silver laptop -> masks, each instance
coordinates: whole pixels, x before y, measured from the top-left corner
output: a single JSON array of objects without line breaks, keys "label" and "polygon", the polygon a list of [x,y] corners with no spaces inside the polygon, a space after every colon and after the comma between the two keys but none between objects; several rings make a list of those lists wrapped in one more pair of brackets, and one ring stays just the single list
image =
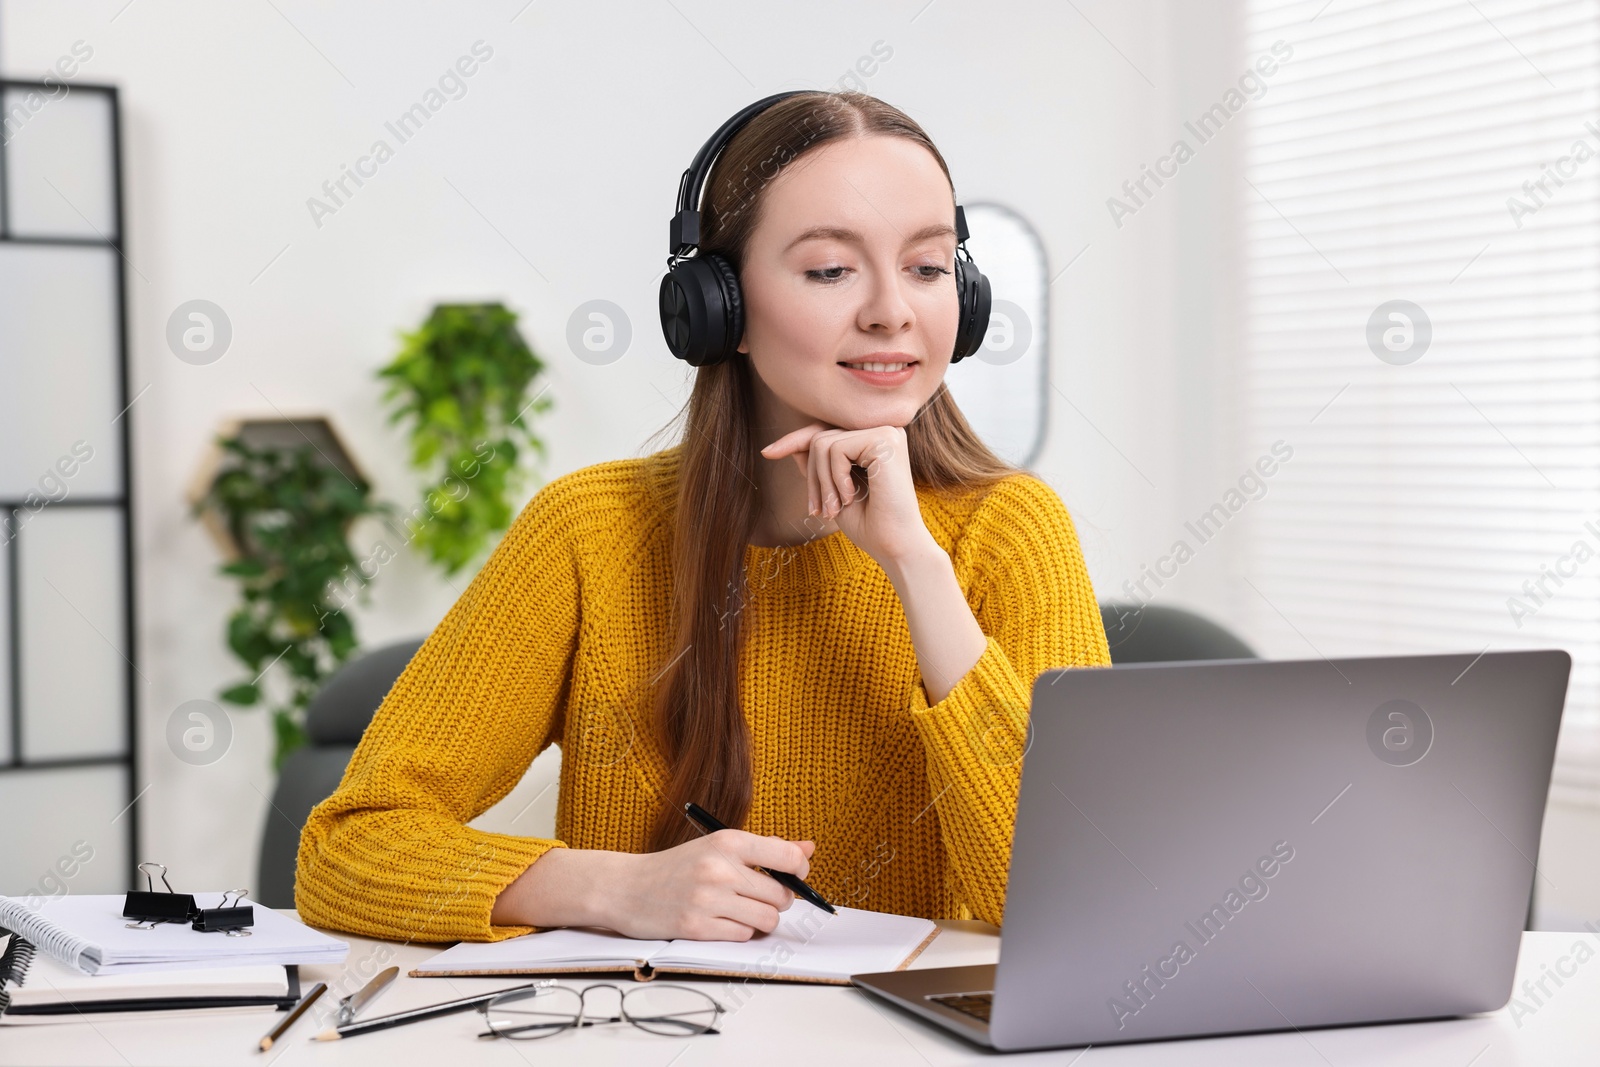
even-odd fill
[{"label": "silver laptop", "polygon": [[1507,1003],[1535,879],[1540,832],[1572,657],[1563,650],[1289,660],[1221,660],[1046,671],[1034,683],[998,964],[855,974],[855,985],[986,1047],[1017,1050],[1453,1016],[1499,1009]]}]

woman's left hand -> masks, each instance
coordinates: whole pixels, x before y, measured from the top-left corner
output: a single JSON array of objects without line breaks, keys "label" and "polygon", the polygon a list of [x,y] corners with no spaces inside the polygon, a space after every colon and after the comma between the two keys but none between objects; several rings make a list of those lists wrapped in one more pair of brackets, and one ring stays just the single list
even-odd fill
[{"label": "woman's left hand", "polygon": [[[847,537],[886,569],[936,543],[923,522],[911,474],[905,429],[893,425],[857,430],[841,430],[815,421],[778,439],[761,450],[762,455],[773,460],[792,454],[806,480],[811,514],[824,520],[834,519]],[[850,470],[855,465],[866,469],[867,491],[860,492]]]}]

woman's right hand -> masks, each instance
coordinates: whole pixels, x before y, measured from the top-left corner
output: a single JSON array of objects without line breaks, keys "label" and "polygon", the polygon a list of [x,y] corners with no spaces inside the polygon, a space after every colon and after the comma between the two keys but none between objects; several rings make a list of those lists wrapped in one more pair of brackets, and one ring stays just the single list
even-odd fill
[{"label": "woman's right hand", "polygon": [[758,933],[771,932],[794,899],[794,893],[755,867],[760,866],[806,878],[815,843],[809,840],[794,842],[775,836],[762,836],[732,828],[717,831],[656,853],[628,854],[619,874],[602,892],[604,899],[603,925],[634,938],[746,941]]},{"label": "woman's right hand", "polygon": [[528,925],[536,927],[599,926],[639,939],[747,940],[759,932],[770,932],[793,901],[794,894],[755,866],[781,870],[805,879],[815,844],[809,840],[794,842],[775,836],[760,836],[737,829],[723,829],[660,852],[642,854],[560,847],[547,850],[496,897],[490,921],[495,925]]}]

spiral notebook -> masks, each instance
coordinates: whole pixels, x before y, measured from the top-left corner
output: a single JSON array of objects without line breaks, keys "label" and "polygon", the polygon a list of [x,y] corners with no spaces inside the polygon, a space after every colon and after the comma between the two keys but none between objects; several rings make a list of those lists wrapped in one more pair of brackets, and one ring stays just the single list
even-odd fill
[{"label": "spiral notebook", "polygon": [[594,928],[556,928],[494,942],[464,942],[437,954],[409,972],[412,977],[535,974],[604,971],[632,972],[637,980],[648,980],[664,972],[848,985],[852,974],[905,969],[935,937],[939,927],[929,919],[839,907],[833,915],[797,899],[780,917],[778,926],[770,933],[757,934],[747,941],[641,940]]},{"label": "spiral notebook", "polygon": [[[143,929],[130,929],[122,913],[125,897],[121,894],[93,895],[68,894],[38,903],[27,899],[0,896],[0,928],[17,932],[43,954],[88,975],[210,967],[231,967],[262,963],[285,964],[339,963],[348,955],[349,944],[324,934],[272,909],[255,905],[250,936],[238,937],[195,931],[186,923],[166,923]],[[221,899],[221,893],[201,894],[202,899]]]},{"label": "spiral notebook", "polygon": [[102,1017],[112,1014],[200,1009],[255,1008],[270,1006],[282,1010],[293,1006],[301,994],[297,966],[266,963],[241,966],[154,971],[132,974],[88,975],[38,951],[34,945],[21,936],[0,931],[7,944],[0,956],[0,1024],[60,1022],[90,1012]]}]

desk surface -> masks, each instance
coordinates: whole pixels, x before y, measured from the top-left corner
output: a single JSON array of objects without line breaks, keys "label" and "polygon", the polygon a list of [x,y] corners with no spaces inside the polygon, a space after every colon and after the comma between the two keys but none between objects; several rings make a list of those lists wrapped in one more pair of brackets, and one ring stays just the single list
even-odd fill
[{"label": "desk surface", "polygon": [[[824,1067],[869,1062],[881,1066],[933,1067],[991,1061],[995,1056],[849,987],[751,983],[740,997],[722,981],[701,980],[731,1008],[719,1035],[685,1039],[651,1035],[625,1024],[562,1034],[530,1043],[478,1040],[479,1015],[469,1012],[326,1044],[308,1040],[324,1026],[338,996],[358,988],[365,977],[393,963],[402,969],[399,980],[364,1014],[377,1015],[519,983],[518,979],[409,978],[406,971],[441,947],[402,945],[339,935],[351,943],[351,954],[340,967],[302,967],[305,982],[328,981],[330,992],[268,1054],[255,1051],[258,1040],[280,1015],[269,1008],[0,1027],[0,1065],[101,1064],[121,1066],[184,1064],[432,1064],[628,1064],[686,1067],[715,1063]],[[1600,968],[1593,935],[1539,932],[1524,934],[1517,984],[1560,967],[1563,985],[1545,980],[1550,995],[1514,1019],[1510,1008],[1486,1015],[1424,1023],[1341,1028],[1014,1054],[997,1063],[1068,1065],[1089,1054],[1094,1064],[1305,1065],[1312,1067],[1389,1064],[1486,1067],[1593,1062],[1600,1045]],[[998,930],[976,921],[944,921],[939,934],[913,967],[991,963],[997,958]]]}]

